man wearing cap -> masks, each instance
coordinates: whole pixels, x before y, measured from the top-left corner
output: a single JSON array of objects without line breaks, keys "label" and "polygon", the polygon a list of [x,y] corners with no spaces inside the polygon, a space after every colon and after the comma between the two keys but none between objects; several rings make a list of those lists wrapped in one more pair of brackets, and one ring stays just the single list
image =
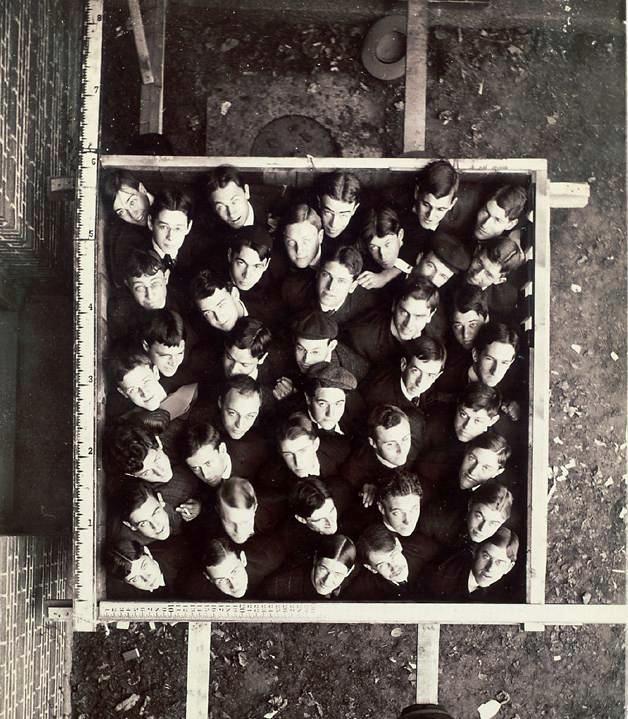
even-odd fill
[{"label": "man wearing cap", "polygon": [[288,376],[284,376],[278,379],[273,390],[276,399],[284,399],[294,393],[300,387],[303,377],[313,365],[321,362],[339,365],[351,372],[358,381],[365,377],[368,370],[368,363],[345,345],[338,342],[338,325],[334,319],[319,311],[312,311],[301,316],[293,323],[294,353],[294,371]]},{"label": "man wearing cap", "polygon": [[424,334],[437,337],[443,333],[437,328],[435,332],[431,326],[431,321],[439,305],[439,291],[429,280],[419,276],[406,284],[393,302],[391,310],[374,309],[345,327],[344,336],[349,346],[373,368],[388,362],[397,360],[401,355],[403,343],[416,339]]},{"label": "man wearing cap", "polygon": [[467,271],[471,261],[471,255],[459,239],[443,230],[437,230],[430,236],[429,247],[417,260],[416,266],[411,276],[421,276],[430,280],[436,287],[441,288],[454,276]]}]

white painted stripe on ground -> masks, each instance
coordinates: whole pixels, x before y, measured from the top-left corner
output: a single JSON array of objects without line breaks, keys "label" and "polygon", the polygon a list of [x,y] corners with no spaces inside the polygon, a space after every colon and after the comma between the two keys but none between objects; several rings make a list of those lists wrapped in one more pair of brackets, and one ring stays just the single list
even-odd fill
[{"label": "white painted stripe on ground", "polygon": [[211,622],[191,622],[188,626],[188,654],[187,679],[186,719],[207,719],[209,711],[209,688],[210,666]]},{"label": "white painted stripe on ground", "polygon": [[440,637],[440,624],[418,624],[417,629],[417,668],[416,703],[438,703],[439,643]]}]

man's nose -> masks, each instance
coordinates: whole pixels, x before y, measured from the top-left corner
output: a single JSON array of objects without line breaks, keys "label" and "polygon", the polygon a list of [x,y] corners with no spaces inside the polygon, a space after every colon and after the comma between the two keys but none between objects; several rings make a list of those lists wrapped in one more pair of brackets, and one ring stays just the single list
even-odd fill
[{"label": "man's nose", "polygon": [[201,472],[202,476],[206,479],[209,478],[210,473],[210,469],[209,465],[205,464],[201,466]]}]

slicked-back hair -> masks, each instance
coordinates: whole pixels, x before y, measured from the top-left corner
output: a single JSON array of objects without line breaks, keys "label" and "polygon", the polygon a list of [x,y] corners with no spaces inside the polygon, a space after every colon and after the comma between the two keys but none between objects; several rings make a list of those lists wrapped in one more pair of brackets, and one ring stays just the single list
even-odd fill
[{"label": "slicked-back hair", "polygon": [[398,425],[404,420],[409,421],[407,415],[397,406],[389,404],[382,404],[373,408],[369,414],[368,419],[368,435],[374,439],[376,427],[381,427],[385,429],[389,429]]},{"label": "slicked-back hair", "polygon": [[213,296],[216,291],[223,289],[230,293],[233,287],[231,282],[208,269],[203,269],[193,279],[190,286],[191,297],[195,302]]},{"label": "slicked-back hair", "polygon": [[401,226],[398,214],[393,208],[387,205],[382,205],[375,207],[369,208],[365,215],[360,234],[360,236],[364,249],[368,250],[368,246],[371,240],[376,237],[382,238],[390,234],[397,234]]},{"label": "slicked-back hair", "polygon": [[322,228],[322,220],[317,210],[306,202],[295,202],[287,207],[282,216],[280,224],[280,237],[284,234],[286,227],[293,224],[299,224],[303,222],[307,222],[314,226],[319,232]]},{"label": "slicked-back hair", "polygon": [[258,255],[260,260],[263,261],[270,258],[272,254],[272,250],[270,244],[271,240],[268,242],[259,242],[251,236],[259,229],[252,226],[248,226],[240,229],[241,230],[234,231],[229,241],[229,245],[232,255],[239,254],[243,247],[248,247],[255,251]]},{"label": "slicked-back hair", "polygon": [[305,435],[314,440],[318,437],[313,423],[305,412],[293,412],[280,423],[277,430],[277,439],[278,443],[288,440],[289,441],[293,440]]},{"label": "slicked-back hair", "polygon": [[166,308],[150,311],[140,330],[140,339],[146,342],[149,348],[155,343],[159,343],[169,347],[176,347],[186,339],[186,331],[184,323],[180,314]]},{"label": "slicked-back hair", "polygon": [[431,194],[436,198],[441,198],[453,194],[453,199],[457,195],[459,183],[459,177],[455,168],[447,160],[437,160],[426,165],[417,175],[415,180],[416,190],[420,195]]},{"label": "slicked-back hair", "polygon": [[[325,389],[330,388],[341,389],[336,385],[321,378],[313,377],[308,374],[303,379],[303,390],[306,396],[311,399],[315,398],[316,392],[320,389]],[[342,389],[341,390],[345,396],[348,394],[348,390]]]},{"label": "slicked-back hair", "polygon": [[331,495],[325,484],[318,478],[304,480],[298,481],[291,491],[289,498],[289,505],[291,513],[305,519],[309,518],[313,513],[322,507],[324,503]]},{"label": "slicked-back hair", "polygon": [[185,192],[176,188],[159,191],[155,196],[154,201],[148,211],[150,217],[154,221],[158,218],[159,214],[162,210],[177,211],[181,212],[187,216],[189,222],[193,216],[193,203],[191,197]]},{"label": "slicked-back hair", "polygon": [[382,502],[386,499],[392,497],[400,497],[404,496],[415,495],[419,497],[423,497],[423,492],[418,475],[412,472],[405,470],[395,470],[392,475],[381,484],[378,485],[377,496],[377,501]]},{"label": "slicked-back hair", "polygon": [[491,429],[468,442],[465,454],[475,449],[480,449],[489,450],[495,453],[501,467],[505,466],[507,461],[511,455],[511,447],[507,440],[500,434]]},{"label": "slicked-back hair", "polygon": [[230,538],[224,537],[213,538],[208,541],[205,547],[202,557],[202,564],[205,568],[219,566],[228,556],[233,555],[239,558],[239,550]]},{"label": "slicked-back hair", "polygon": [[473,493],[469,503],[469,511],[478,506],[486,506],[501,513],[505,517],[505,521],[510,518],[513,501],[512,493],[503,485],[498,482],[491,482],[480,485]]},{"label": "slicked-back hair", "polygon": [[253,357],[259,358],[268,352],[272,339],[272,335],[269,329],[259,320],[249,316],[239,317],[232,329],[225,335],[224,344],[225,348],[235,347],[239,349],[248,349]]},{"label": "slicked-back hair", "polygon": [[118,579],[125,580],[131,571],[131,563],[136,560],[141,558],[144,554],[145,545],[135,541],[124,542],[124,547],[109,546],[107,550],[106,555],[108,568],[112,576]]},{"label": "slicked-back hair", "polygon": [[214,192],[219,189],[223,189],[231,182],[235,183],[238,187],[244,188],[244,183],[240,174],[236,167],[229,165],[221,165],[212,170],[207,178],[205,186],[208,198]]},{"label": "slicked-back hair", "polygon": [[110,356],[108,362],[108,369],[111,380],[116,386],[120,385],[127,374],[138,366],[147,366],[152,368],[152,364],[148,356],[142,352],[138,352],[119,350]]},{"label": "slicked-back hair", "polygon": [[221,501],[228,507],[242,509],[252,509],[257,503],[257,496],[254,488],[249,480],[239,477],[232,477],[222,481],[217,490],[218,498]]},{"label": "slicked-back hair", "polygon": [[157,449],[159,444],[155,435],[143,427],[131,424],[116,424],[108,431],[104,445],[106,456],[113,468],[124,474],[134,474],[141,471],[145,459],[150,449]]},{"label": "slicked-back hair", "polygon": [[248,375],[241,374],[237,374],[223,380],[221,384],[221,389],[219,397],[223,401],[229,391],[233,390],[244,396],[250,396],[256,393],[261,399],[261,387],[259,383]]},{"label": "slicked-back hair", "polygon": [[517,219],[524,211],[527,201],[527,194],[524,188],[514,185],[508,185],[500,187],[493,195],[492,198],[500,208],[502,208],[510,221]]},{"label": "slicked-back hair", "polygon": [[355,247],[349,246],[340,246],[334,250],[333,254],[327,257],[321,265],[321,272],[329,262],[337,262],[347,268],[354,281],[362,271],[363,265],[363,259],[361,254]]},{"label": "slicked-back hair", "polygon": [[208,421],[196,421],[187,425],[180,436],[179,445],[181,456],[186,459],[194,455],[200,448],[208,445],[217,450],[221,440],[220,434],[212,424]]},{"label": "slicked-back hair", "polygon": [[361,184],[357,176],[352,173],[343,171],[337,171],[323,174],[319,179],[317,185],[317,192],[320,200],[325,194],[335,200],[351,203],[358,203],[360,200]]},{"label": "slicked-back hair", "polygon": [[108,209],[113,211],[113,204],[117,194],[124,184],[125,185],[135,190],[139,190],[140,180],[126,169],[114,169],[108,171],[104,176],[101,183],[101,193],[104,201]]},{"label": "slicked-back hair", "polygon": [[497,264],[501,267],[501,273],[506,276],[520,267],[524,261],[524,255],[518,244],[513,240],[508,237],[499,237],[488,240],[483,248],[479,248],[479,252],[484,252],[489,260]]},{"label": "slicked-back hair", "polygon": [[456,289],[454,293],[451,309],[451,317],[455,311],[463,314],[470,311],[474,311],[485,319],[488,317],[488,303],[486,293],[476,286],[465,283]]},{"label": "slicked-back hair", "polygon": [[144,482],[129,482],[123,484],[114,501],[119,516],[122,521],[130,522],[130,515],[144,504],[148,500],[152,498],[158,500],[156,493],[149,485]]},{"label": "slicked-back hair", "polygon": [[479,330],[474,342],[474,348],[480,353],[489,345],[494,342],[497,342],[511,345],[516,353],[519,347],[519,336],[515,329],[504,323],[490,321],[482,326]]},{"label": "slicked-back hair", "polygon": [[443,367],[446,361],[447,355],[445,346],[440,340],[424,335],[403,344],[402,350],[404,358],[409,362],[415,357],[420,361],[439,361]]},{"label": "slicked-back hair", "polygon": [[482,409],[486,410],[489,417],[493,417],[499,413],[501,402],[501,394],[497,388],[487,386],[479,382],[469,382],[458,399],[458,406],[464,406],[477,411]]},{"label": "slicked-back hair", "polygon": [[362,563],[369,564],[368,556],[370,552],[375,551],[391,552],[396,548],[395,534],[382,523],[376,523],[368,526],[362,533],[358,539],[357,544],[357,554]]},{"label": "slicked-back hair", "polygon": [[124,279],[128,282],[137,277],[148,276],[153,276],[160,271],[164,272],[164,267],[161,259],[155,253],[138,250],[132,250],[129,254],[124,264],[123,271]]},{"label": "slicked-back hair", "polygon": [[341,534],[322,536],[318,542],[315,558],[315,562],[321,559],[326,558],[332,559],[342,564],[350,571],[355,565],[357,554],[356,546],[350,538]]},{"label": "slicked-back hair", "polygon": [[506,550],[506,555],[512,562],[516,562],[519,548],[519,540],[518,535],[514,531],[507,527],[502,526],[490,537],[478,545],[476,552],[480,550],[485,544],[490,544]]},{"label": "slicked-back hair", "polygon": [[401,302],[410,297],[416,300],[424,300],[430,310],[438,307],[440,299],[438,288],[427,278],[420,276],[408,278],[396,296],[393,306],[394,307]]}]

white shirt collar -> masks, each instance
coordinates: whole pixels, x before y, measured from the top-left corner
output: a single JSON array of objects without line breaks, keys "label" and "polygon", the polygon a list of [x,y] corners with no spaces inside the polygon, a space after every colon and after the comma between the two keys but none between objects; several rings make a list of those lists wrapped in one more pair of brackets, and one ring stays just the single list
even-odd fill
[{"label": "white shirt collar", "polygon": [[[308,407],[307,411],[308,415],[314,424],[322,431],[329,431],[323,429],[321,425],[317,422],[311,413],[309,407]],[[344,435],[344,433],[341,429],[338,422],[332,429],[332,431],[340,435]]]},{"label": "white shirt collar", "polygon": [[403,377],[400,377],[400,385],[402,393],[403,394],[405,398],[412,402],[413,402],[413,400],[421,396],[421,394],[420,393],[416,395],[411,395],[408,391],[403,381]]},{"label": "white shirt collar", "polygon": [[250,201],[247,202],[248,208],[248,214],[246,219],[244,223],[244,226],[251,226],[255,223],[255,218],[254,209],[250,202]]},{"label": "white shirt collar", "polygon": [[231,477],[232,469],[232,461],[230,456],[227,451],[225,458],[225,468],[221,476],[222,479],[227,479]]},{"label": "white shirt collar", "polygon": [[467,585],[469,593],[471,593],[480,587],[476,580],[472,570],[470,570],[468,579],[468,583]]},{"label": "white shirt collar", "polygon": [[379,462],[388,468],[396,469],[399,466],[389,462],[382,457],[377,453],[377,450],[375,450],[376,457]]}]

